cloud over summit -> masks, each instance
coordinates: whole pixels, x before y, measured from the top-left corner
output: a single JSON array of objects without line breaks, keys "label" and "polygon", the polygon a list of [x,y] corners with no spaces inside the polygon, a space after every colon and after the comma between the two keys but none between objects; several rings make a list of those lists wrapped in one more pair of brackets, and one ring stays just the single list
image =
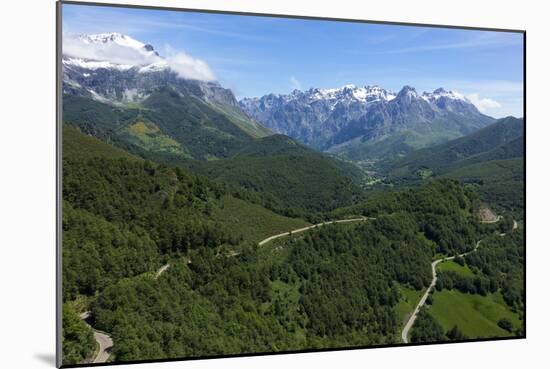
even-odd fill
[{"label": "cloud over summit", "polygon": [[106,34],[86,35],[77,35],[65,34],[63,40],[63,54],[70,57],[95,61],[106,61],[114,64],[128,66],[145,66],[153,64],[165,64],[182,78],[205,81],[212,81],[216,79],[215,75],[207,63],[184,52],[170,47],[166,47],[167,54],[166,58],[161,57],[152,47],[125,35],[114,33],[104,33]]}]

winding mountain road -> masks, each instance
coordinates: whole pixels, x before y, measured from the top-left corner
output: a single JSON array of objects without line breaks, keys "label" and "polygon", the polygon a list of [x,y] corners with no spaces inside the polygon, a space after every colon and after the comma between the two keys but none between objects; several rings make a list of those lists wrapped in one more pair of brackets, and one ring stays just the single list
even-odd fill
[{"label": "winding mountain road", "polygon": [[[91,363],[103,363],[108,361],[114,344],[112,339],[107,333],[99,331],[93,328],[88,322],[91,315],[90,310],[80,314],[80,318],[93,329],[94,338],[98,344],[99,348],[98,353]],[[437,281],[437,273],[436,268],[439,263],[449,260],[453,260],[456,256],[452,256],[436,260],[431,263],[432,273],[432,281],[415,308],[414,312],[409,318],[402,331],[401,336],[403,342],[408,344],[408,334],[414,323],[422,306],[424,306],[431,291],[434,288]],[[292,235],[323,226],[332,224],[356,222],[377,219],[370,217],[359,217],[356,218],[328,221],[315,224],[305,227],[274,235],[261,240],[258,244],[260,246],[279,238]],[[171,264],[164,264],[155,274],[155,279],[168,270]],[[478,240],[473,250],[460,254],[461,258],[477,250],[482,240]],[[481,221],[484,223],[495,223],[502,219],[499,215],[496,219],[488,221]],[[517,229],[517,222],[514,221],[513,229]],[[235,256],[239,253],[235,253],[230,256]]]},{"label": "winding mountain road", "polygon": [[102,363],[107,362],[114,344],[112,339],[109,335],[104,332],[95,329],[87,322],[91,316],[91,311],[87,311],[79,315],[80,317],[86,324],[92,328],[93,332],[94,338],[98,344],[99,348],[98,352],[95,358],[90,362],[95,363]]},{"label": "winding mountain road", "polygon": [[[80,314],[79,316],[93,331],[94,338],[97,343],[99,347],[96,357],[90,362],[95,363],[105,363],[109,359],[112,349],[114,345],[113,339],[106,333],[95,329],[90,325],[89,320],[91,317],[91,311],[87,311]],[[156,272],[154,278],[156,279],[166,271],[170,266],[170,264],[165,264]]]},{"label": "winding mountain road", "polygon": [[[416,307],[414,311],[409,318],[402,331],[401,336],[403,343],[408,343],[408,334],[414,323],[420,310],[425,304],[431,290],[434,288],[437,281],[437,273],[436,268],[438,264],[444,261],[456,259],[456,256],[452,256],[443,258],[433,261],[431,265],[432,271],[432,280],[429,286],[423,295]],[[457,255],[462,257],[474,252],[478,249],[482,240],[478,240],[474,248],[467,252]],[[501,220],[503,216],[499,216],[494,219],[487,221],[482,221],[482,223],[495,223]],[[517,222],[514,219],[513,228],[511,229],[515,230],[518,226]],[[500,236],[505,236],[505,233],[501,233]]]},{"label": "winding mountain road", "polygon": [[[112,338],[107,333],[96,330],[88,322],[91,316],[90,310],[80,314],[80,318],[93,330],[94,338],[98,344],[99,350],[96,356],[92,361],[92,363],[104,363],[108,360],[114,344]],[[351,222],[364,221],[375,218],[360,217],[360,218],[347,219],[323,222],[306,227],[271,236],[259,242],[260,246],[278,238],[294,234],[303,232],[307,230],[326,225],[338,223],[346,223]],[[155,273],[154,278],[156,279],[169,269],[170,265],[169,263],[160,267]],[[232,256],[237,256],[239,252],[234,252],[229,255]],[[187,263],[191,263],[189,259]]]},{"label": "winding mountain road", "polygon": [[315,228],[327,225],[341,223],[345,223],[363,221],[376,219],[377,218],[362,217],[357,218],[345,219],[340,220],[328,221],[297,229],[275,235],[269,237],[264,239],[257,244],[261,246],[275,239],[296,234]]},{"label": "winding mountain road", "polygon": [[[408,334],[414,323],[420,310],[425,303],[432,289],[434,288],[437,281],[437,273],[436,268],[438,264],[444,261],[452,260],[456,258],[456,256],[450,256],[452,257],[447,257],[436,260],[431,263],[432,275],[432,280],[429,286],[423,295],[416,307],[414,311],[409,318],[402,331],[401,336],[403,342],[408,344]],[[463,253],[457,256],[462,257],[474,252],[477,250],[482,240],[478,240],[473,250]]]}]

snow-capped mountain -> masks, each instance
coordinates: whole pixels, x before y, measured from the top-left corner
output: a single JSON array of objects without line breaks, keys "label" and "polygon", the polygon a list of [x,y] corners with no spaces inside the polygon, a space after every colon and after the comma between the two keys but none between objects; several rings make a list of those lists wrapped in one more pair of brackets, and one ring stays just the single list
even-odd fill
[{"label": "snow-capped mountain", "polygon": [[303,98],[309,100],[310,102],[322,100],[329,102],[332,109],[339,103],[344,103],[349,104],[354,102],[369,103],[380,101],[389,101],[395,98],[395,94],[385,90],[377,86],[356,87],[355,85],[349,84],[339,88],[327,89],[313,88],[304,92],[295,89],[292,94],[286,96],[286,98],[295,99]]},{"label": "snow-capped mountain", "polygon": [[[159,88],[171,87],[180,94],[195,96],[207,102],[228,105],[238,109],[238,104],[231,90],[224,88],[214,81],[208,79],[200,79],[201,75],[197,74],[197,78],[187,78],[182,76],[176,64],[158,53],[153,46],[134,39],[130,36],[118,33],[103,33],[89,35],[65,36],[63,46],[63,93],[74,94],[89,97],[102,102],[117,104],[143,101]],[[203,63],[185,55],[188,71],[187,75],[193,75],[193,63]]]},{"label": "snow-capped mountain", "polygon": [[158,51],[157,53],[152,46],[153,45],[145,44],[136,40],[129,36],[122,34],[114,32],[115,33],[108,33],[92,34],[90,35],[82,34],[77,37],[84,43],[87,44],[101,44],[103,45],[114,44],[136,50],[146,56],[154,56],[159,57]]},{"label": "snow-capped mountain", "polygon": [[68,35],[63,47],[63,64],[69,66],[74,66],[94,70],[101,68],[119,70],[127,70],[134,67],[139,67],[143,71],[150,70],[153,65],[156,70],[161,69],[168,68],[168,64],[151,45],[143,43],[129,36],[118,33],[102,33],[89,35],[85,34],[73,36]]},{"label": "snow-capped mountain", "polygon": [[346,85],[340,88],[325,89],[317,88],[312,88],[306,91],[294,90],[290,95],[279,95],[271,94],[258,98],[246,98],[240,101],[241,107],[258,121],[277,132],[288,135],[316,148],[321,148],[330,138],[344,127],[348,122],[358,118],[367,113],[369,106],[381,102],[387,102],[392,100],[396,97],[395,93],[385,90],[378,86],[371,86],[359,87],[352,85]]},{"label": "snow-capped mountain", "polygon": [[383,139],[398,132],[410,131],[417,134],[457,137],[482,127],[490,122],[492,118],[485,116],[465,97],[458,93],[440,88],[432,92],[418,93],[412,86],[405,86],[397,93],[375,86],[358,87],[353,85],[346,85],[340,88],[328,89],[313,88],[306,91],[295,91],[287,95],[268,94],[259,98],[246,98],[240,101],[241,107],[254,118],[276,132],[286,134],[307,144],[322,150],[337,151],[345,146]]},{"label": "snow-capped mountain", "polygon": [[411,147],[426,146],[469,133],[489,123],[493,119],[480,113],[470,101],[459,93],[441,89],[420,94],[413,87],[405,86],[397,93],[378,86],[366,86],[362,87],[351,85],[331,89],[314,88],[304,91],[295,90],[287,95],[269,94],[259,98],[249,98],[237,101],[231,90],[224,88],[213,79],[213,74],[204,62],[186,54],[163,56],[151,45],[118,32],[64,37],[63,48],[63,92],[115,105],[144,102],[158,91],[167,89],[181,96],[194,97],[235,118],[249,129],[267,131],[248,117],[253,118],[275,132],[285,134],[317,149],[335,152],[376,143],[383,146],[383,139],[392,139],[392,144],[399,147],[398,153]]}]

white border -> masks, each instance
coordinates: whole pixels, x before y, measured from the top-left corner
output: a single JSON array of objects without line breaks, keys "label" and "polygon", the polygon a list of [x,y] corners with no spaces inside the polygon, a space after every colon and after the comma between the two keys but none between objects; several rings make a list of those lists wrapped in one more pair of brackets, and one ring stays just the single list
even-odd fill
[{"label": "white border", "polygon": [[[0,193],[0,227],[2,299],[0,310],[2,346],[1,365],[7,368],[38,368],[54,366],[55,338],[55,69],[55,2],[51,0],[18,0],[3,4],[1,28],[2,42],[1,74],[2,128],[0,151],[2,173]],[[340,0],[336,1],[246,0],[223,1],[209,0],[162,0],[150,1],[128,0],[133,4],[331,17],[483,27],[527,29],[528,83],[528,160],[527,202],[529,225],[527,239],[528,263],[528,336],[527,340],[335,352],[179,362],[156,364],[142,364],[139,368],[228,368],[297,368],[310,367],[331,368],[341,366],[362,368],[366,366],[420,368],[434,367],[457,368],[471,367],[514,368],[546,361],[548,320],[547,292],[549,248],[545,232],[548,204],[547,185],[547,143],[550,136],[548,106],[548,26],[543,4],[513,1],[417,1],[395,0],[391,2]]]}]

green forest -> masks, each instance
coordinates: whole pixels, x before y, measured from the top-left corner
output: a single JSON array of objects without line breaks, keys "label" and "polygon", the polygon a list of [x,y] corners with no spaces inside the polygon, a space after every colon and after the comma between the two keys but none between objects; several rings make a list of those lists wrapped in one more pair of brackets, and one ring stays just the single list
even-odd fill
[{"label": "green forest", "polygon": [[[519,232],[512,239],[490,235],[501,230],[498,225],[480,225],[476,212],[481,200],[474,190],[453,180],[437,180],[420,188],[380,193],[359,204],[328,211],[322,218],[341,219],[360,215],[374,218],[365,222],[324,226],[259,247],[256,242],[264,237],[308,224],[306,220],[277,213],[262,206],[265,200],[254,191],[229,185],[194,174],[183,168],[142,160],[68,128],[66,154],[63,165],[63,238],[64,354],[66,363],[77,363],[87,360],[96,350],[91,328],[78,318],[78,309],[92,311],[94,329],[110,333],[115,344],[111,355],[119,361],[322,348],[393,344],[402,328],[397,309],[400,298],[399,285],[420,291],[431,282],[430,262],[437,255],[452,255],[468,251],[483,234],[489,237],[480,251],[460,260],[476,271],[475,278],[464,278],[453,272],[442,272],[436,290],[455,289],[465,293],[485,295],[499,291],[510,309],[519,312],[523,307],[522,275],[523,249],[517,248]],[[447,331],[424,309],[412,331],[412,343],[466,338],[457,326]],[[90,146],[89,155],[69,155],[83,144]],[[168,262],[171,267],[157,278],[154,272]],[[251,214],[262,220],[253,227],[246,221]]]},{"label": "green forest", "polygon": [[[214,140],[216,160],[201,160],[208,156],[199,145],[175,144],[166,137],[196,133],[194,123],[181,132],[171,125],[170,104],[183,104],[180,97],[164,91],[150,98],[148,110],[119,109],[73,97],[65,114],[72,124],[63,124],[63,352],[65,365],[90,362],[99,350],[93,330],[108,333],[114,343],[108,360],[116,362],[329,348],[399,344],[404,321],[432,280],[431,263],[441,257],[457,257],[439,266],[437,282],[409,333],[411,343],[451,341],[524,335],[524,273],[523,204],[520,159],[469,161],[421,181],[397,180],[394,185],[365,191],[357,166],[313,151],[282,135],[252,137],[235,129],[221,112],[187,100],[187,111],[177,112],[216,122],[216,127],[226,127],[226,143]],[[493,225],[480,222],[479,208],[489,205],[504,217]],[[291,231],[326,221],[347,219],[351,222],[319,225],[300,233]],[[279,233],[284,235],[260,246],[259,241]],[[458,307],[469,314],[467,318],[457,313]],[[90,312],[90,319],[82,320],[80,314]],[[108,125],[115,119],[120,126]],[[88,124],[93,117],[99,124]],[[504,167],[511,174],[504,178]],[[480,248],[471,253],[479,240]]]}]

